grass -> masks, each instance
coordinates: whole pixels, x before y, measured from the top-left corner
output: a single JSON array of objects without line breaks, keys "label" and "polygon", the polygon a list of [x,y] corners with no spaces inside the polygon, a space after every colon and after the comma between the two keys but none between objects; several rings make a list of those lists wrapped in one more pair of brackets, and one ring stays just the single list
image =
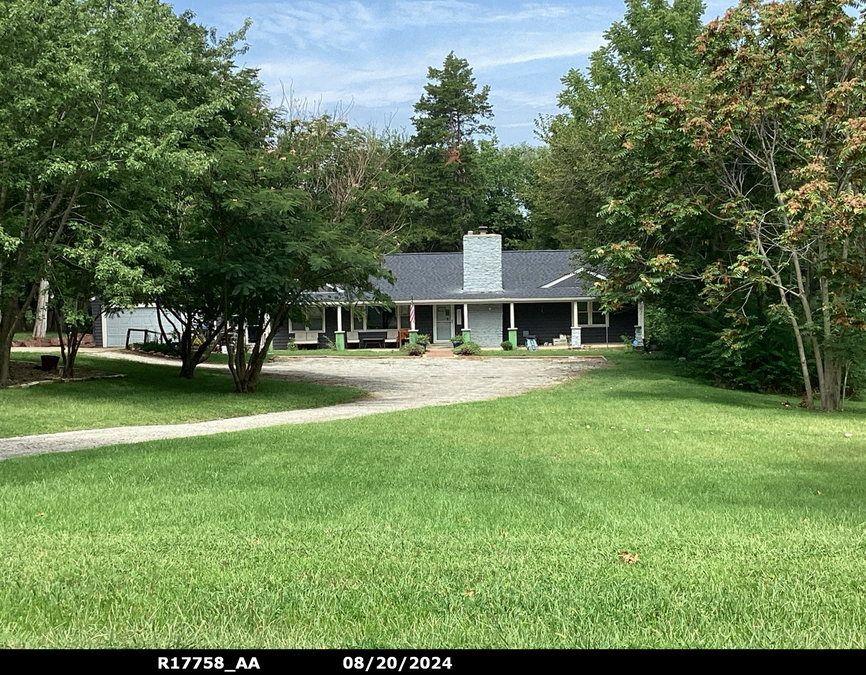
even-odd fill
[{"label": "grass", "polygon": [[[178,378],[179,362],[161,363],[138,363],[80,355],[76,362],[76,368],[126,374],[124,378],[48,384],[30,387],[0,390],[0,437],[118,426],[193,422],[302,408],[310,408],[349,402],[364,393],[355,389],[300,382],[262,378],[257,392],[252,395],[235,395],[233,381],[228,373],[199,368],[191,381]],[[39,354],[13,352],[13,358],[38,363]]]},{"label": "grass", "polygon": [[[611,356],[615,364],[556,388],[493,401],[423,409],[340,421],[0,461],[0,645],[11,647],[376,647],[866,647],[866,570],[866,405],[855,402],[845,414],[828,415],[781,407],[782,397],[718,390],[674,376],[670,364],[622,354]],[[640,562],[628,566],[618,558],[621,550],[636,554]]]},{"label": "grass", "polygon": [[401,356],[399,350],[391,349],[387,350],[383,349],[349,349],[345,350],[329,349],[296,349],[294,350],[274,350],[273,354],[279,356],[306,357],[322,357],[326,356],[331,357],[337,356],[344,357],[378,357]]}]

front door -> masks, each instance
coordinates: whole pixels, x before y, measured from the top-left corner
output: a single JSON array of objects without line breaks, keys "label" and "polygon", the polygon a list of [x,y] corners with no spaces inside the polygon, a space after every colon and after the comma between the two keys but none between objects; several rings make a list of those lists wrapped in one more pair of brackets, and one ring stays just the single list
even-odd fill
[{"label": "front door", "polygon": [[453,317],[451,305],[436,305],[434,328],[434,342],[447,342],[453,334]]}]

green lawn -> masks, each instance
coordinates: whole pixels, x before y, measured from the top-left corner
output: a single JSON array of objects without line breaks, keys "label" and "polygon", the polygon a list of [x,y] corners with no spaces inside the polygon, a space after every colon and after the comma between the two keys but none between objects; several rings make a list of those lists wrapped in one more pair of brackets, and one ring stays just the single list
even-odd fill
[{"label": "green lawn", "polygon": [[[781,407],[782,398],[719,390],[673,376],[671,364],[620,354],[613,367],[594,371],[560,387],[496,401],[432,408],[333,422],[0,461],[0,646],[28,647],[866,647],[866,404],[856,403],[844,414],[828,415]],[[637,564],[625,565],[617,555],[624,550],[640,557]]]},{"label": "green lawn", "polygon": [[349,349],[345,350],[327,349],[296,349],[294,350],[274,350],[273,354],[278,356],[309,357],[339,356],[344,357],[378,357],[401,356],[399,350]]},{"label": "green lawn", "polygon": [[[233,393],[234,385],[228,370],[221,372],[200,368],[192,381],[178,378],[180,362],[156,363],[139,363],[81,355],[76,362],[78,368],[125,374],[125,378],[49,384],[0,390],[0,437],[117,426],[191,422],[345,403],[356,399],[365,393],[355,389],[263,378],[256,394],[238,395]],[[40,354],[13,352],[13,358],[38,363]]]}]

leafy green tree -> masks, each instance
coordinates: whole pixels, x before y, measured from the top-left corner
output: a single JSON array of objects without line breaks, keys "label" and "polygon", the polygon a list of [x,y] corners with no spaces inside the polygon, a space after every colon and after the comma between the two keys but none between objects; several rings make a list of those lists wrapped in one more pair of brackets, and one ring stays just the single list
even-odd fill
[{"label": "leafy green tree", "polygon": [[588,74],[571,69],[562,80],[564,87],[558,98],[564,112],[542,121],[539,131],[548,148],[535,161],[536,178],[531,196],[535,244],[546,247],[588,248],[617,238],[606,222],[597,216],[621,172],[621,147],[617,130],[637,113],[659,84],[672,78],[687,82],[700,71],[694,41],[701,29],[700,17],[705,6],[698,0],[627,0],[624,21],[615,23],[605,32],[606,45],[592,54]]},{"label": "leafy green tree", "polygon": [[[768,4],[745,0],[708,26],[698,42],[709,75],[689,87],[664,87],[622,133],[626,173],[605,210],[612,226],[631,233],[628,239],[596,249],[595,256],[613,271],[603,285],[609,304],[657,292],[668,279],[684,278],[700,284],[702,294],[711,306],[726,306],[735,324],[728,337],[729,349],[738,351],[752,324],[749,314],[736,309],[756,293],[776,296],[771,309],[788,324],[796,345],[807,405],[813,407],[814,372],[823,411],[840,409],[850,369],[866,352],[866,126],[866,99],[864,95],[866,40],[863,25],[845,11],[863,3],[794,1]],[[705,264],[701,264],[695,248],[704,248]]]},{"label": "leafy green tree", "polygon": [[78,249],[78,264],[87,264],[105,290],[119,299],[148,282],[141,266],[161,244],[161,225],[151,204],[153,197],[173,188],[182,175],[204,169],[201,154],[183,144],[191,132],[223,107],[221,80],[231,70],[234,38],[215,44],[208,31],[155,0],[55,0],[18,0],[0,4],[0,191],[0,386],[8,383],[11,340],[16,325],[37,294],[40,279],[45,278],[61,250]]},{"label": "leafy green tree", "polygon": [[539,153],[539,149],[523,144],[517,146],[499,147],[495,139],[491,141],[480,140],[477,160],[480,172],[482,207],[476,224],[486,226],[489,230],[502,235],[504,249],[529,248],[532,235],[530,223],[530,193],[534,175],[532,164]]},{"label": "leafy green tree", "polygon": [[452,51],[446,58],[441,69],[429,68],[425,93],[416,105],[413,120],[416,131],[411,142],[415,150],[414,174],[419,195],[427,201],[427,209],[414,218],[405,238],[408,250],[459,250],[463,234],[477,222],[483,208],[483,193],[481,172],[478,166],[478,148],[475,142],[476,135],[492,133],[493,127],[483,121],[494,116],[488,100],[489,87],[485,86],[478,90],[468,62],[455,56]]}]

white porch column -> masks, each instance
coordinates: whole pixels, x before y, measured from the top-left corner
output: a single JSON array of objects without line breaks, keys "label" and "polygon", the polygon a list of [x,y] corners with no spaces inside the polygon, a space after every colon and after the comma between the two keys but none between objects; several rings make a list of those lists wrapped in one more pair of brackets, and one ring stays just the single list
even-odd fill
[{"label": "white porch column", "polygon": [[468,310],[468,303],[464,303],[463,308],[463,329],[470,329],[469,323]]},{"label": "white porch column", "polygon": [[511,301],[510,306],[510,320],[509,329],[516,329],[515,318],[515,303]]},{"label": "white porch column", "polygon": [[343,329],[342,314],[342,305],[336,305],[337,319],[337,328],[335,332],[335,345],[338,350],[345,350],[346,346],[345,333]]},{"label": "white porch column", "polygon": [[572,301],[572,317],[571,334],[570,349],[578,349],[582,348],[582,336],[581,329],[578,324],[578,301]]}]

